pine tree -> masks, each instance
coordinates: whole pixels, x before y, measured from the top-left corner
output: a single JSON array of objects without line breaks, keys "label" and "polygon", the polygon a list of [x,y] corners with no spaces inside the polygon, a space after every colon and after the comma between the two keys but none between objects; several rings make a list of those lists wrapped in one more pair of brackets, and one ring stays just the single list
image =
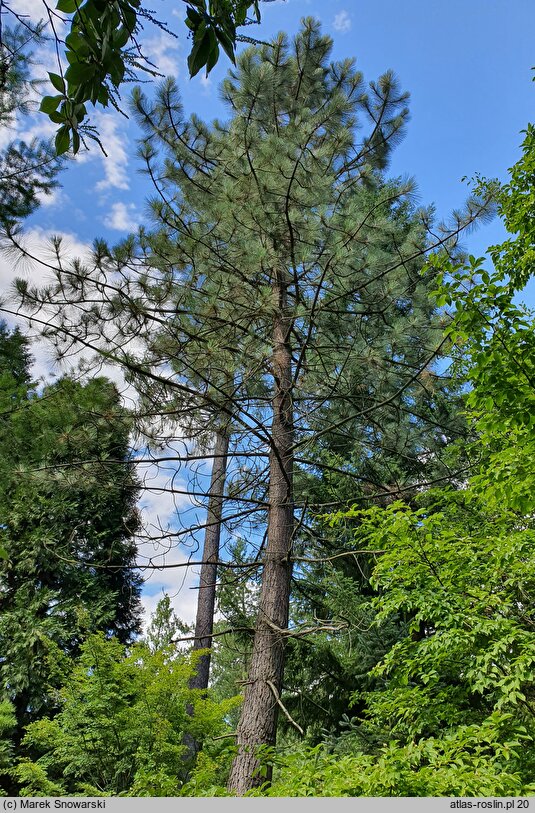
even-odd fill
[{"label": "pine tree", "polygon": [[[351,60],[329,64],[331,43],[314,20],[307,20],[291,45],[282,35],[270,46],[246,50],[222,87],[231,118],[208,126],[195,117],[184,123],[173,82],[165,84],[155,105],[138,93],[134,103],[149,135],[141,151],[157,190],[152,210],[158,227],[134,245],[96,254],[92,268],[75,264],[44,292],[18,286],[24,302],[30,307],[44,303],[53,310],[50,331],[61,345],[88,344],[153,387],[154,412],[190,422],[207,416],[212,425],[224,415],[232,425],[233,445],[228,457],[247,466],[247,475],[226,490],[223,519],[228,529],[247,537],[252,551],[243,571],[261,572],[256,628],[238,733],[238,752],[228,786],[239,795],[265,780],[258,773],[258,746],[274,744],[283,683],[285,641],[299,630],[287,628],[293,562],[302,560],[312,512],[318,508],[302,486],[308,474],[331,469],[368,484],[379,494],[392,484],[366,478],[365,458],[379,449],[386,460],[399,413],[405,412],[405,431],[420,392],[435,375],[434,366],[444,347],[439,320],[429,292],[433,277],[420,274],[426,253],[445,244],[453,251],[459,231],[485,210],[485,203],[470,202],[466,214],[432,240],[428,233],[431,214],[412,205],[413,183],[383,178],[389,152],[400,136],[407,117],[406,100],[389,72],[367,91]],[[114,334],[98,346],[89,338],[89,324],[113,324]],[[361,454],[359,467],[339,454],[348,432],[354,432],[355,459]],[[124,343],[138,335],[151,352],[136,356]],[[97,309],[88,291],[105,291],[103,307]],[[85,310],[83,321],[73,319],[69,303]],[[358,140],[356,129],[368,120],[370,133]],[[424,441],[414,446],[414,461],[428,450]],[[180,394],[180,408],[165,396],[170,390]],[[169,347],[175,348],[171,375]]]}]

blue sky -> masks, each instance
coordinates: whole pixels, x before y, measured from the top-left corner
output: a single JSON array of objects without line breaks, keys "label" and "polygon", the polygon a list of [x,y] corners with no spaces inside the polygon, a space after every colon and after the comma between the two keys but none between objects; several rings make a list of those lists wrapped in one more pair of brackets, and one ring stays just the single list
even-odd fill
[{"label": "blue sky", "polygon": [[[415,177],[422,205],[434,203],[441,218],[463,203],[469,188],[460,178],[476,174],[507,180],[507,169],[519,158],[523,127],[534,118],[535,85],[531,68],[535,63],[535,3],[531,0],[453,0],[446,3],[427,0],[377,0],[373,3],[354,0],[280,0],[261,4],[263,23],[247,32],[266,40],[282,29],[291,35],[298,29],[301,17],[310,15],[319,18],[325,31],[334,38],[334,58],[354,57],[366,81],[374,80],[387,69],[394,69],[403,89],[411,93],[411,117],[404,140],[394,153],[390,174]],[[92,117],[109,154],[105,159],[96,147],[70,164],[61,177],[61,188],[26,224],[37,246],[43,244],[48,234],[64,233],[77,253],[99,236],[115,243],[147,218],[145,199],[151,192],[148,180],[139,173],[135,139],[140,135],[134,122],[111,111],[99,111]],[[228,66],[225,56],[207,80],[203,75],[190,80],[185,66],[189,45],[182,19],[184,6],[181,0],[152,0],[148,5],[180,35],[176,41],[156,28],[147,29],[143,36],[145,51],[163,73],[176,75],[186,112],[208,119],[226,116],[216,89]],[[503,240],[504,232],[498,219],[464,238],[463,244],[472,254],[482,255],[489,244]],[[16,124],[17,133],[27,135],[54,131],[44,116],[21,117]],[[150,585],[145,603],[152,609],[162,589],[175,590],[178,573],[170,571]],[[150,517],[158,515],[164,523],[172,518],[174,507],[164,494],[154,493],[147,504]],[[184,591],[177,593],[175,603],[181,615],[190,619],[196,597],[187,578]],[[50,370],[50,355],[43,345],[35,348],[38,372],[46,376]],[[54,52],[46,47],[37,56],[43,64],[35,68],[39,76],[54,68]],[[0,287],[7,287],[15,272],[4,258],[0,267]],[[13,4],[34,16],[42,4],[37,0],[18,0]],[[165,474],[155,474],[155,484],[165,482]],[[42,279],[39,269],[27,272]]]},{"label": "blue sky", "polygon": [[[468,190],[460,178],[479,174],[506,179],[507,169],[518,158],[522,128],[534,117],[535,85],[531,68],[535,63],[535,4],[527,0],[451,0],[447,3],[412,0],[403,3],[387,0],[365,3],[354,0],[332,0],[328,3],[313,0],[280,0],[262,4],[262,25],[249,30],[266,40],[280,30],[295,32],[303,15],[316,16],[334,40],[334,58],[353,56],[368,82],[389,68],[393,68],[403,88],[411,93],[411,118],[405,139],[393,155],[391,173],[416,177],[422,204],[435,203],[441,216],[461,204]],[[32,221],[45,228],[71,231],[84,241],[99,236],[118,239],[128,226],[144,220],[144,200],[151,191],[147,181],[136,173],[139,165],[135,157],[136,124],[106,112],[95,115],[110,156],[106,162],[93,146],[90,160],[68,169],[63,176],[63,192],[53,205],[42,208]],[[208,120],[225,114],[216,88],[227,67],[225,58],[209,78],[188,79],[185,62],[189,46],[181,21],[181,0],[152,0],[156,13],[180,34],[176,42],[155,29],[145,32],[146,52],[162,70],[177,75],[187,113],[195,112]],[[473,253],[480,253],[502,234],[498,221],[464,241]]]}]

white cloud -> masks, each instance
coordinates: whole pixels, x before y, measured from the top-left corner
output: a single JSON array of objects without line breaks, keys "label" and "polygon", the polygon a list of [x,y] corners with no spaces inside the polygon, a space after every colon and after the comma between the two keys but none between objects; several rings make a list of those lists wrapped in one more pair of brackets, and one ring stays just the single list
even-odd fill
[{"label": "white cloud", "polygon": [[3,125],[0,129],[0,149],[6,149],[12,140],[20,138],[19,128],[20,124],[17,116],[15,116],[11,124],[7,126]]},{"label": "white cloud", "polygon": [[[139,476],[147,487],[139,502],[147,538],[139,540],[138,561],[142,570],[149,564],[157,566],[182,565],[186,566],[144,571],[146,586],[142,596],[146,625],[161,596],[167,593],[178,616],[189,624],[195,619],[199,568],[187,565],[189,560],[199,561],[200,553],[190,535],[177,535],[180,529],[198,521],[202,526],[204,511],[188,493],[189,472],[186,468],[180,469],[180,462],[138,463]],[[24,236],[24,246],[34,259],[17,261],[13,255],[0,254],[0,297],[7,300],[15,277],[23,277],[31,285],[45,285],[52,276],[52,268],[57,265],[57,258],[48,233],[44,229],[37,227],[29,230]],[[79,373],[79,364],[84,360],[86,351],[74,351],[67,360],[57,363],[53,347],[40,336],[42,325],[16,313],[17,303],[14,296],[6,307],[15,313],[9,314],[0,313],[12,327],[18,324],[31,341],[31,350],[34,360],[31,373],[34,380],[48,382],[67,372]],[[87,370],[87,376],[104,375],[115,382],[125,402],[136,400],[136,394],[132,387],[127,387],[121,370],[115,366],[97,363]],[[63,265],[75,257],[88,261],[92,249],[72,233],[61,233]],[[161,456],[183,455],[188,446],[177,427],[175,433],[175,447],[169,446],[162,450]],[[47,317],[37,313],[38,319]]]},{"label": "white cloud", "polygon": [[[175,576],[170,578],[168,583],[159,585],[159,589],[155,592],[148,592],[144,591],[141,597],[141,602],[144,613],[143,624],[145,631],[149,624],[152,615],[155,611],[158,603],[167,593],[171,601],[171,605],[180,619],[187,624],[191,624],[195,620],[197,604],[197,593],[194,582],[187,578],[183,583],[178,584],[179,577]],[[175,574],[180,573],[180,569],[168,571]]]},{"label": "white cloud", "polygon": [[99,137],[107,154],[103,155],[97,147],[90,154],[101,159],[105,177],[95,185],[97,190],[104,190],[110,188],[116,188],[125,190],[129,189],[129,183],[127,169],[128,164],[127,141],[120,135],[121,125],[124,131],[124,122],[120,120],[120,114],[97,112],[94,116],[95,124],[99,133]]},{"label": "white cloud", "polygon": [[351,29],[352,23],[351,19],[347,11],[343,10],[337,14],[336,14],[333,22],[333,26],[334,30],[340,33],[347,33]]},{"label": "white cloud", "polygon": [[65,192],[60,188],[55,187],[51,189],[48,193],[44,191],[39,191],[36,196],[38,201],[41,206],[50,208],[60,206],[68,206],[69,199]]},{"label": "white cloud", "polygon": [[[35,359],[31,375],[37,380],[46,381],[57,375],[75,372],[82,363],[87,367],[86,376],[104,375],[115,383],[125,405],[132,407],[136,400],[136,393],[133,387],[126,384],[123,372],[118,366],[104,363],[98,359],[92,351],[75,344],[65,359],[58,363],[52,345],[40,335],[43,325],[39,320],[47,322],[46,309],[36,313],[33,322],[27,312],[17,313],[19,299],[13,288],[14,279],[20,278],[27,281],[29,287],[35,286],[42,287],[55,281],[54,270],[58,265],[58,257],[49,232],[40,227],[35,227],[25,232],[18,240],[29,256],[25,257],[14,248],[0,254],[0,298],[7,312],[0,311],[0,319],[5,319],[10,326],[19,325],[22,331],[32,339],[31,352]],[[89,263],[92,255],[92,249],[90,245],[81,241],[74,233],[56,232],[55,236],[61,238],[60,260],[63,268],[68,268],[69,262],[76,258]],[[53,317],[52,322],[58,321]]]},{"label": "white cloud", "polygon": [[[43,325],[25,315],[17,315],[18,305],[18,297],[13,294],[13,284],[16,278],[21,278],[27,281],[29,286],[44,286],[53,280],[53,269],[58,265],[58,259],[49,233],[39,227],[34,227],[23,234],[20,238],[20,242],[29,256],[18,255],[15,248],[0,254],[0,297],[9,313],[0,312],[0,318],[5,319],[10,326],[20,325],[21,330],[31,338],[31,351],[34,358],[34,362],[31,373],[35,380],[46,381],[76,365],[81,355],[61,364],[56,361],[52,346],[39,335]],[[61,238],[61,249],[60,253],[62,264],[75,257],[85,260],[91,255],[91,247],[79,240],[77,236],[71,233],[60,233],[56,235]],[[37,320],[46,320],[46,315],[40,313],[36,315]]]},{"label": "white cloud", "polygon": [[16,137],[28,142],[35,138],[47,140],[53,138],[57,131],[58,125],[55,124],[44,114],[38,112],[34,118],[34,123],[30,124],[26,116],[16,128]]},{"label": "white cloud", "polygon": [[120,231],[132,232],[136,230],[139,224],[139,214],[134,204],[126,204],[122,202],[116,202],[111,207],[111,212],[104,220],[105,224],[110,228]]},{"label": "white cloud", "polygon": [[[167,593],[178,616],[189,624],[195,617],[197,599],[198,567],[187,566],[188,561],[199,561],[201,555],[185,543],[188,538],[177,534],[181,526],[180,515],[195,508],[187,492],[187,471],[180,472],[181,464],[172,462],[137,464],[138,475],[148,490],[143,492],[139,503],[146,535],[138,544],[138,562],[145,577],[145,588],[143,592],[142,601],[146,613],[145,623],[149,622],[159,600]],[[146,567],[166,566],[160,570],[156,569],[142,570]]]},{"label": "white cloud", "polygon": [[[27,96],[24,100],[27,106],[27,112],[14,111],[11,123],[0,128],[0,149],[6,148],[11,141],[20,139],[29,142],[34,138],[47,139],[55,135],[58,125],[51,122],[47,115],[38,111],[42,96],[57,93],[48,81],[47,70],[57,71],[56,54],[50,47],[40,44],[38,48],[34,48],[34,53],[29,67],[30,79],[35,80],[40,80],[38,85],[27,88]],[[44,79],[45,83],[40,82]]]},{"label": "white cloud", "polygon": [[14,12],[20,14],[27,15],[35,21],[38,21],[46,16],[46,9],[44,4],[38,2],[38,0],[11,0],[9,5]]},{"label": "white cloud", "polygon": [[[8,291],[16,277],[22,277],[28,281],[30,285],[35,284],[44,285],[52,276],[53,269],[57,266],[57,258],[55,249],[49,232],[40,227],[34,227],[24,232],[20,239],[20,244],[28,256],[17,255],[16,249],[7,251],[0,255],[0,295]],[[61,238],[61,247],[60,254],[63,261],[67,261],[76,257],[86,260],[91,256],[91,246],[81,241],[75,234],[67,232],[55,232],[55,236]]]},{"label": "white cloud", "polygon": [[137,464],[138,474],[147,489],[140,503],[145,527],[167,530],[176,518],[178,512],[192,506],[189,496],[185,493],[187,489],[187,483],[181,477],[177,477],[177,468],[180,464],[166,461],[159,464],[155,462]]},{"label": "white cloud", "polygon": [[211,91],[212,81],[210,75],[207,76],[205,72],[200,75],[200,82],[203,87],[205,95]]},{"label": "white cloud", "polygon": [[[200,520],[201,525],[204,513],[188,494],[189,471],[179,469],[180,463],[163,463],[138,464],[139,475],[148,488],[142,495],[140,506],[147,538],[140,539],[138,561],[142,569],[148,565],[187,565],[188,560],[199,561],[200,553],[191,542],[190,534],[177,536],[178,529],[190,524],[190,519],[184,515],[189,511],[193,517],[193,523]],[[15,297],[8,297],[15,277],[23,277],[31,285],[46,285],[51,276],[57,260],[49,235],[44,229],[37,227],[29,230],[24,237],[24,245],[35,260],[16,260],[15,255],[0,254],[0,298],[10,300],[6,307],[14,313],[5,314],[0,310],[0,319],[5,319],[11,327],[18,325],[31,340],[31,352],[35,360],[31,372],[34,380],[48,382],[67,372],[77,371],[86,351],[74,352],[65,362],[57,363],[53,347],[39,335],[42,327],[40,323],[17,314],[17,303]],[[194,621],[197,601],[198,567],[187,566],[183,567],[167,567],[163,570],[145,570],[146,586],[142,596],[146,625],[160,598],[169,593],[173,607],[180,618],[187,622]],[[87,260],[91,254],[91,247],[83,242],[74,234],[61,233],[63,265],[75,257]],[[121,369],[104,363],[88,370],[87,375],[104,375],[115,382],[125,401],[137,399],[133,387],[127,389]],[[188,448],[177,427],[175,431],[175,443],[179,443],[179,451],[170,447],[162,450],[161,455],[182,454]],[[38,319],[47,317],[37,313]]]},{"label": "white cloud", "polygon": [[178,40],[171,35],[161,31],[159,35],[144,39],[142,43],[142,50],[157,71],[165,76],[172,76],[176,77],[180,74],[179,59],[180,46]]}]

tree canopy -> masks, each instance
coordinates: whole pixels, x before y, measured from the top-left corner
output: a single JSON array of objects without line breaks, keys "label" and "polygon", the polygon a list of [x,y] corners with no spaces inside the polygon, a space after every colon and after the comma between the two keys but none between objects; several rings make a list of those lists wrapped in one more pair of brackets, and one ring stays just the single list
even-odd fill
[{"label": "tree canopy", "polygon": [[[255,747],[274,743],[284,663],[292,572],[298,578],[300,554],[310,551],[311,515],[318,507],[306,489],[307,478],[326,467],[379,493],[402,491],[424,471],[417,459],[430,454],[440,469],[439,437],[449,421],[437,420],[409,446],[405,438],[412,420],[424,421],[444,398],[435,365],[444,345],[441,320],[429,292],[435,275],[421,275],[425,254],[446,245],[454,253],[460,230],[486,212],[487,199],[471,199],[463,216],[430,237],[430,212],[411,205],[412,184],[383,177],[391,149],[401,134],[407,114],[406,99],[390,72],[366,89],[351,60],[330,63],[331,42],[309,18],[291,43],[282,35],[271,45],[246,49],[222,87],[231,118],[207,126],[195,116],[184,122],[174,82],[165,82],[154,104],[138,91],[133,95],[138,117],[148,134],[141,151],[157,191],[152,210],[156,226],[112,250],[99,242],[91,264],[75,263],[56,271],[57,283],[40,290],[18,283],[24,309],[42,308],[60,353],[87,340],[89,324],[102,339],[89,342],[106,360],[121,364],[164,415],[203,416],[206,423],[226,419],[235,438],[232,456],[245,460],[254,477],[228,489],[223,520],[253,521],[265,540],[250,545],[249,560],[252,573],[261,569],[259,601],[249,675],[238,733],[240,748],[229,787],[241,793],[260,782]],[[404,448],[415,471],[389,466]],[[366,460],[379,452],[384,457],[373,478]],[[353,460],[339,453],[350,436],[355,444]],[[357,135],[357,125],[366,122],[370,133]]]}]

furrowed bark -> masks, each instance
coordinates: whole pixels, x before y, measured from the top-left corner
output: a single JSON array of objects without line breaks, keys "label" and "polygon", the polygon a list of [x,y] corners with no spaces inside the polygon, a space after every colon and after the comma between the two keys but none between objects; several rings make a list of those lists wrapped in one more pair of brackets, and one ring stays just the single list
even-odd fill
[{"label": "furrowed bark", "polygon": [[293,445],[294,439],[292,393],[292,368],[289,338],[291,320],[287,314],[286,291],[280,276],[274,287],[276,313],[273,326],[273,345],[272,368],[274,383],[271,451],[270,465],[268,528],[257,622],[248,677],[237,735],[238,753],[231,768],[228,789],[238,796],[272,778],[259,775],[258,746],[275,744],[278,711],[279,707],[271,685],[281,694],[284,664],[284,633],[288,624],[291,567],[290,550],[292,543],[294,515],[293,500]]}]

